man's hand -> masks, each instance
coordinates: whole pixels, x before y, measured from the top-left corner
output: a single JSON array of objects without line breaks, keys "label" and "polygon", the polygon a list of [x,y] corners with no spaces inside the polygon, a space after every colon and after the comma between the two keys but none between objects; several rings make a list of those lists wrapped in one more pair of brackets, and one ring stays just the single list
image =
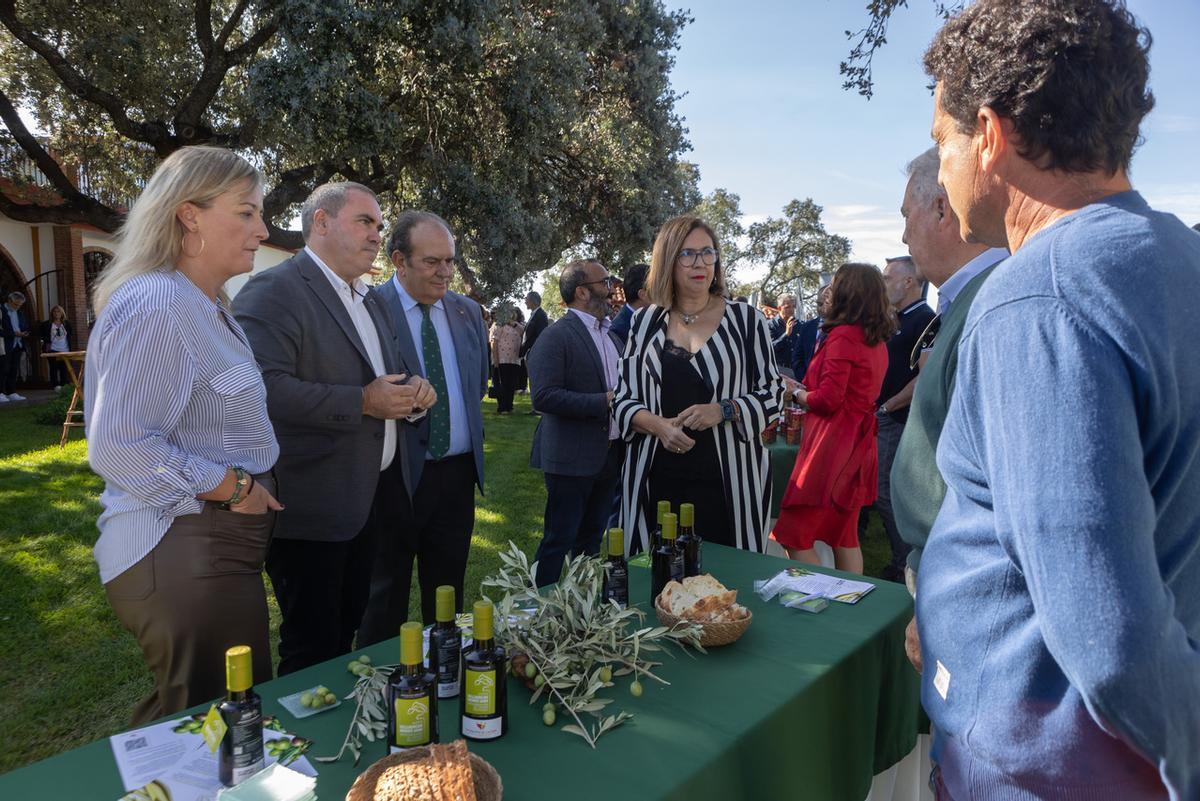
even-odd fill
[{"label": "man's hand", "polygon": [[363,414],[380,419],[398,419],[406,417],[413,413],[422,379],[411,379],[402,385],[395,382],[407,379],[405,374],[387,374],[379,377],[363,388]]},{"label": "man's hand", "polygon": [[915,615],[906,628],[905,637],[905,651],[908,658],[919,675],[923,671],[923,663],[918,630],[915,618]]},{"label": "man's hand", "polygon": [[793,332],[796,323],[796,319],[794,316],[787,319],[785,331],[786,335],[790,336]]},{"label": "man's hand", "polygon": [[703,431],[714,427],[723,421],[723,415],[720,405],[715,403],[697,404],[688,407],[680,413],[676,419],[681,426],[695,431]]},{"label": "man's hand", "polygon": [[430,409],[437,403],[438,397],[436,391],[428,380],[419,376],[412,376],[409,380],[408,385],[416,387],[417,393],[414,402],[414,413]]}]

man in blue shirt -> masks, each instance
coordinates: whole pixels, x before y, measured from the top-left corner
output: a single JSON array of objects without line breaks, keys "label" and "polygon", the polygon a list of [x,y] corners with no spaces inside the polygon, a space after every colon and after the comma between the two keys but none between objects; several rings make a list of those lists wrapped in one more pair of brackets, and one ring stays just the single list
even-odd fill
[{"label": "man in blue shirt", "polygon": [[1200,294],[1200,239],[1174,216],[1154,212],[1129,184],[1128,169],[1141,121],[1154,105],[1147,88],[1149,37],[1118,0],[980,0],[947,22],[924,57],[936,85],[932,133],[939,150],[940,176],[965,240],[1009,247],[1013,255],[994,270],[972,305],[960,340],[957,384],[937,453],[948,491],[926,547],[917,580],[917,615],[924,660],[922,699],[935,728],[936,784],[942,799],[1200,799],[1200,361],[1195,354],[1195,307]]}]

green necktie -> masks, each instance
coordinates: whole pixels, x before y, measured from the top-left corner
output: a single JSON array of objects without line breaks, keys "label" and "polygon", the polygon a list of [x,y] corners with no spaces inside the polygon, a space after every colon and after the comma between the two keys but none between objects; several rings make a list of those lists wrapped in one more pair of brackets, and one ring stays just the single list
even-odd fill
[{"label": "green necktie", "polygon": [[429,305],[419,304],[423,317],[421,331],[422,348],[426,375],[437,395],[437,402],[429,411],[430,423],[429,450],[434,458],[442,458],[448,450],[450,442],[449,401],[444,368],[437,334],[431,319]]}]

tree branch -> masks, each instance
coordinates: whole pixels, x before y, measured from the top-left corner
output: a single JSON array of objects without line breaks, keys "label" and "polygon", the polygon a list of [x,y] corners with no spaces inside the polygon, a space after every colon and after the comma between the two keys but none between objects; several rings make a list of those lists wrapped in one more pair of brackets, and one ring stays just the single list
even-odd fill
[{"label": "tree branch", "polygon": [[199,48],[206,61],[211,58],[213,47],[213,37],[211,19],[211,0],[195,0],[194,6],[196,33],[196,37]]},{"label": "tree branch", "polygon": [[27,129],[11,101],[4,92],[0,89],[0,118],[16,141],[35,163],[38,168],[51,182],[60,195],[67,199],[70,194],[79,194],[73,182],[63,171],[60,165]]},{"label": "tree branch", "polygon": [[121,99],[89,82],[49,43],[32,32],[16,15],[15,0],[0,0],[0,20],[16,39],[24,44],[41,57],[58,77],[66,89],[77,97],[98,106],[108,114],[116,130],[124,136],[151,145],[160,157],[168,155],[174,148],[165,126],[154,123],[137,123],[129,117]]},{"label": "tree branch", "polygon": [[239,23],[243,14],[248,6],[249,0],[238,0],[238,1],[218,36],[214,44],[218,50],[223,51],[228,39]]}]

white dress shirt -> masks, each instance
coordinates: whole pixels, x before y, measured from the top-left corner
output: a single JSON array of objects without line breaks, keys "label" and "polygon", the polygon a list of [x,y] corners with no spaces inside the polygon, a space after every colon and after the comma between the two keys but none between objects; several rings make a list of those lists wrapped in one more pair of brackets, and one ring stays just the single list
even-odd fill
[{"label": "white dress shirt", "polygon": [[938,298],[937,315],[943,315],[966,284],[981,272],[1009,256],[1009,252],[1003,248],[991,248],[978,255],[964,265],[951,276],[938,290]]},{"label": "white dress shirt", "polygon": [[[445,457],[472,452],[471,438],[457,355],[445,305],[443,298],[430,307],[430,316],[438,340],[446,382],[447,399],[438,398],[438,403],[449,402],[450,442]],[[418,303],[406,290],[395,275],[394,281],[416,352],[421,364],[422,375],[428,375],[424,357],[421,332],[423,314]],[[432,454],[427,452],[427,458],[433,458]]]},{"label": "white dress shirt", "polygon": [[[618,376],[618,364],[619,356],[614,343],[609,333],[611,326],[611,321],[606,318],[599,319],[588,313],[572,307],[568,309],[578,316],[585,325],[600,356],[604,371],[607,390],[615,390]],[[615,422],[610,413],[609,440],[618,439],[619,433]]]},{"label": "white dress shirt", "polygon": [[[387,374],[379,334],[364,302],[368,287],[357,277],[352,284],[348,283],[331,270],[312,249],[305,247],[305,251],[314,262],[320,267],[346,309],[365,348],[372,367],[377,377]],[[392,462],[395,454],[397,443],[396,421],[391,419],[385,420],[384,439],[380,471],[385,470]]]}]

